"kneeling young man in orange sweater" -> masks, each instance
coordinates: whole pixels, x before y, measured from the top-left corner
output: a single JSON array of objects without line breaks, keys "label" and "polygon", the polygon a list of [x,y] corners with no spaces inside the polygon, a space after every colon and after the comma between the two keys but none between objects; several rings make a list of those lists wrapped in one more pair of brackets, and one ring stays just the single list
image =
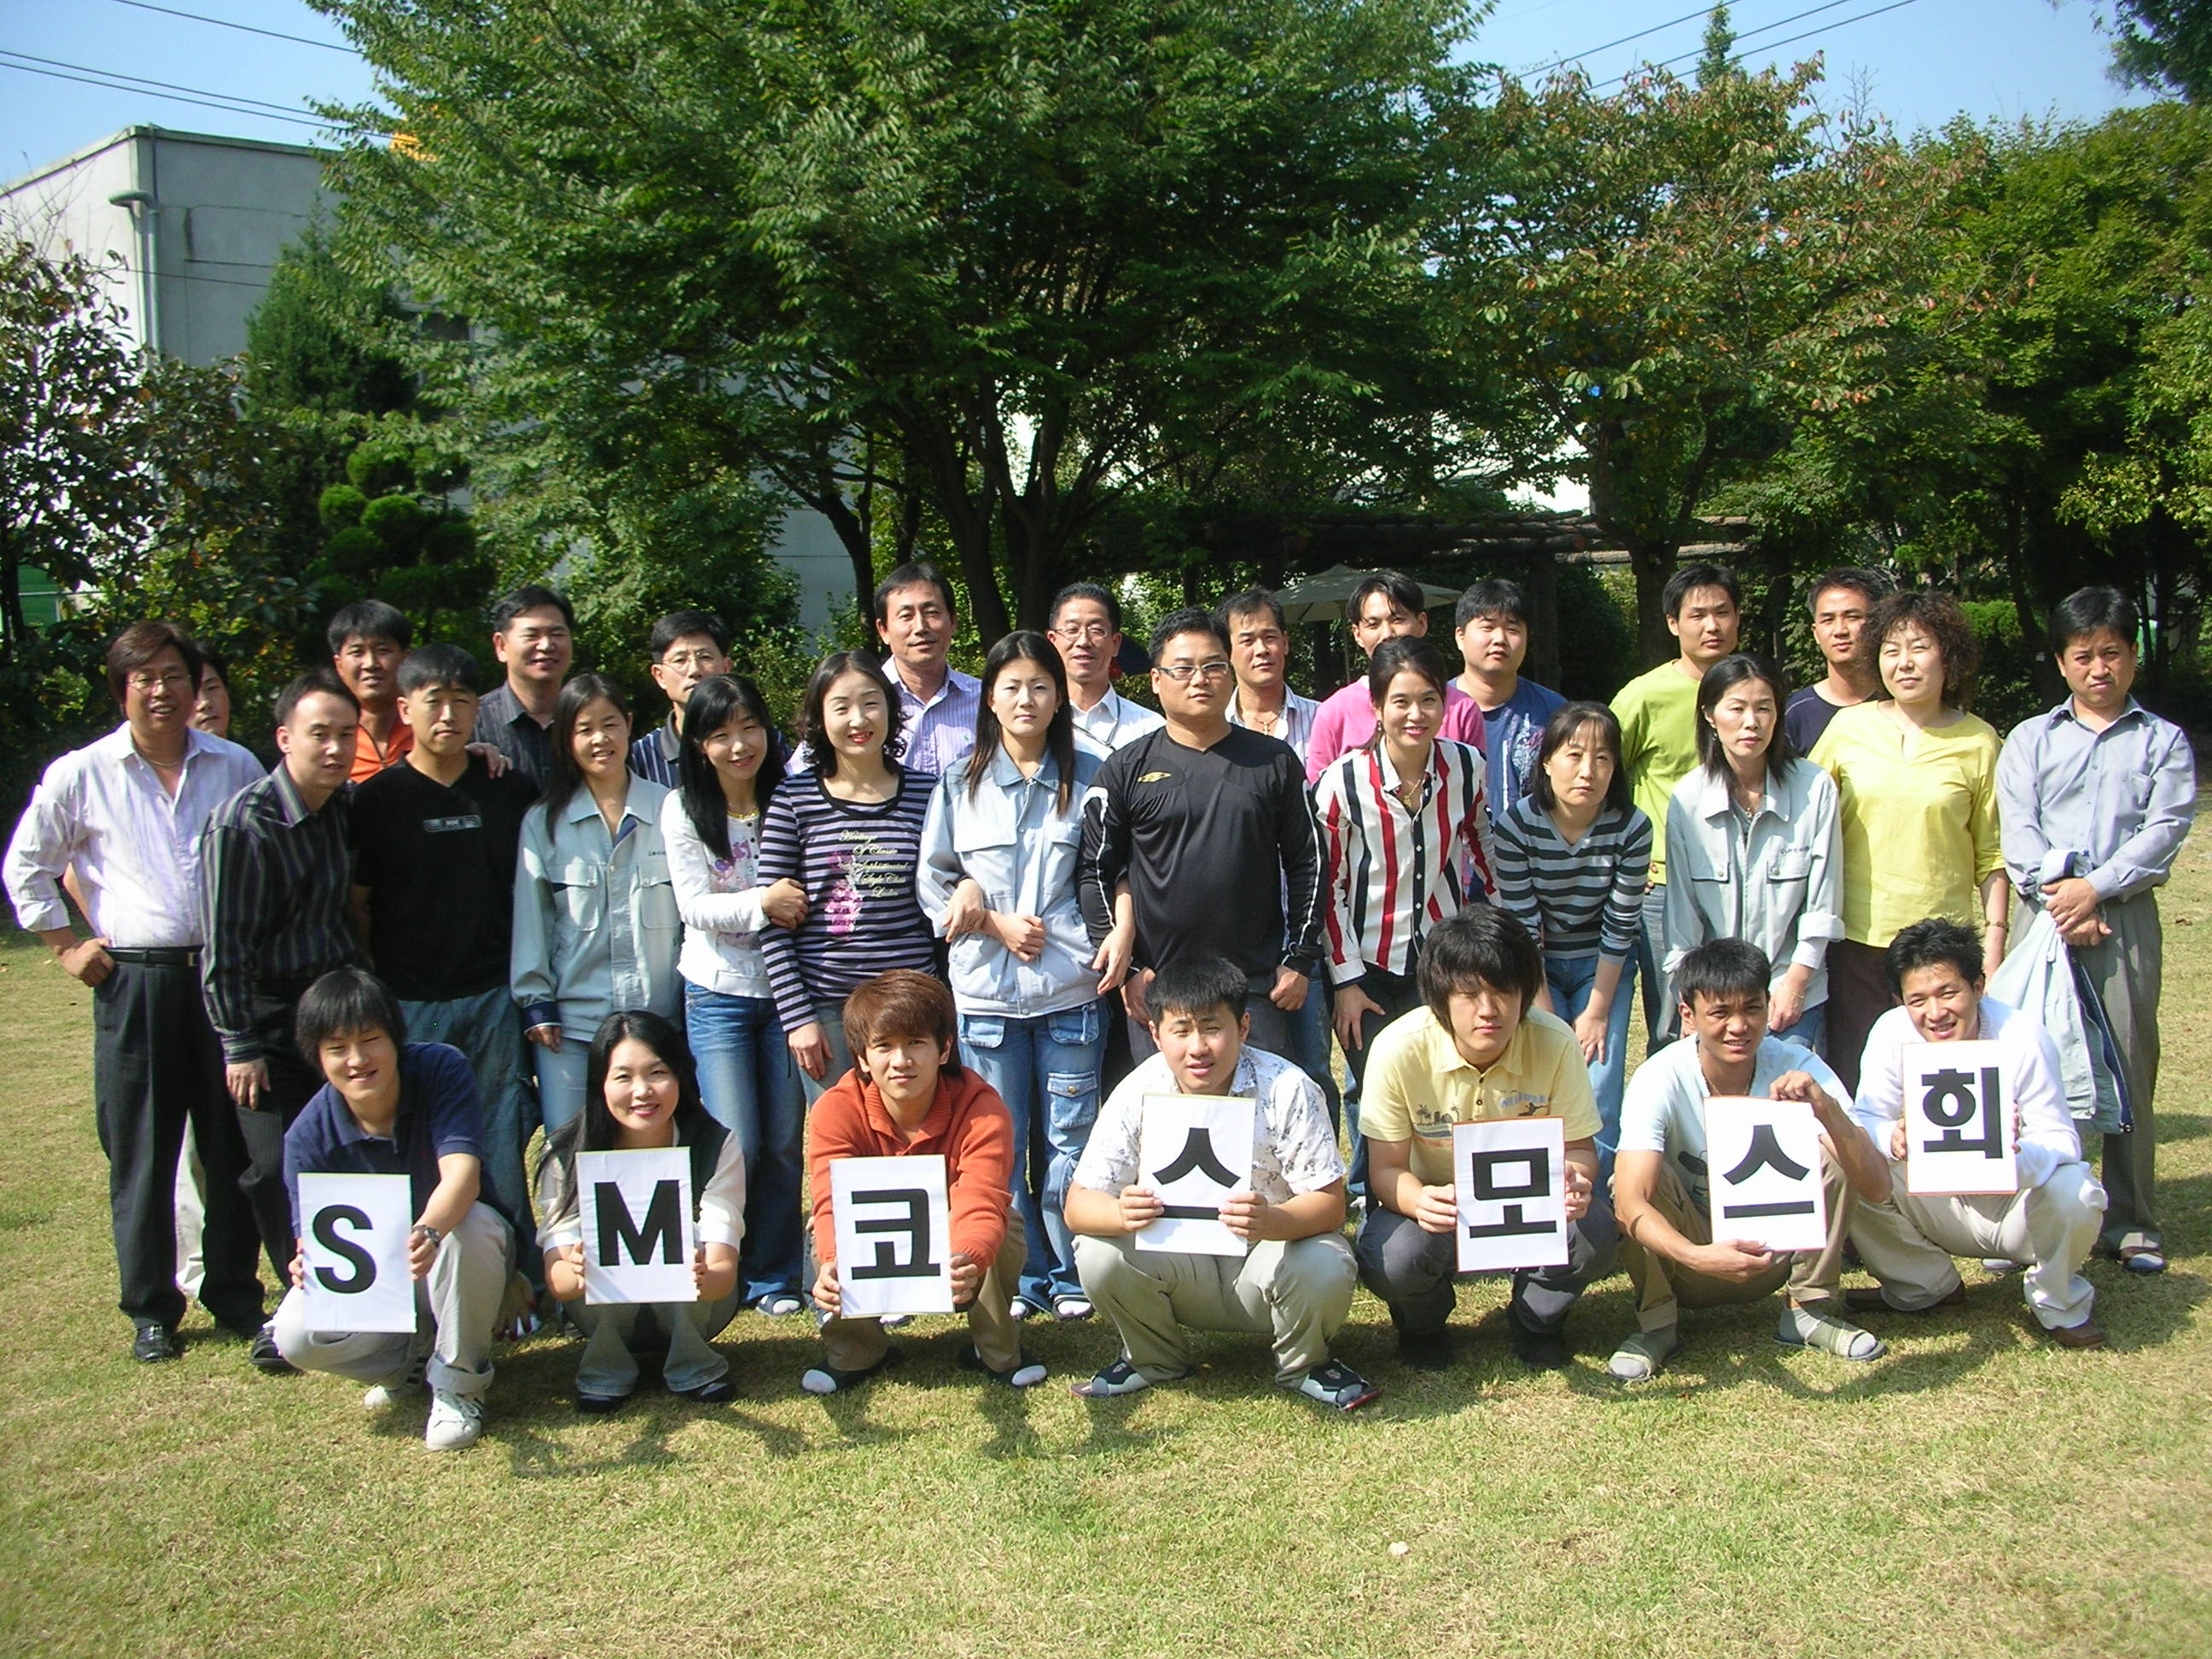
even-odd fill
[{"label": "kneeling young man in orange sweater", "polygon": [[817,1272],[812,1296],[824,1314],[825,1362],[803,1374],[802,1388],[823,1395],[854,1388],[900,1358],[877,1317],[844,1318],[836,1265],[830,1167],[842,1158],[941,1155],[946,1163],[952,1288],[956,1308],[967,1314],[971,1338],[959,1363],[1019,1389],[1043,1382],[1048,1370],[1022,1352],[1011,1307],[1027,1249],[1022,1222],[1011,1209],[1012,1121],[999,1094],[956,1060],[957,1016],[951,993],[941,981],[902,969],[864,981],[847,998],[842,1016],[855,1066],[817,1101],[810,1115],[808,1158]]}]

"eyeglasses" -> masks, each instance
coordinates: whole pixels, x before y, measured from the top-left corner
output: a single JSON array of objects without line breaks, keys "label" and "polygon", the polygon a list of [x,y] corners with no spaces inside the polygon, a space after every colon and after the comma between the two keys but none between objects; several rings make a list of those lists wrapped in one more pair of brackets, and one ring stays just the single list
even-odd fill
[{"label": "eyeglasses", "polygon": [[1231,674],[1231,664],[1225,660],[1216,659],[1197,664],[1180,663],[1170,665],[1159,665],[1156,671],[1180,684],[1187,684],[1195,678],[1212,679],[1225,678]]},{"label": "eyeglasses", "polygon": [[1113,631],[1109,625],[1103,623],[1092,623],[1079,626],[1063,625],[1053,630],[1058,636],[1073,641],[1101,641],[1109,636]]},{"label": "eyeglasses", "polygon": [[155,675],[137,671],[127,675],[126,683],[130,689],[143,692],[191,687],[194,684],[188,672],[180,669],[173,669]]}]

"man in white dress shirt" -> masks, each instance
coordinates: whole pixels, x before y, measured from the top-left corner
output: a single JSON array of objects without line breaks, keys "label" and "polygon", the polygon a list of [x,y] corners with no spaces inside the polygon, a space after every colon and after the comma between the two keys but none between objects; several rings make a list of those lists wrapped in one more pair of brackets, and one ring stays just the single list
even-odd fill
[{"label": "man in white dress shirt", "polygon": [[1061,655],[1069,684],[1071,712],[1079,738],[1105,755],[1164,722],[1158,712],[1121,697],[1112,685],[1116,659],[1123,647],[1120,605],[1108,588],[1081,581],[1062,589],[1052,604],[1049,633]]},{"label": "man in white dress shirt", "polygon": [[[202,897],[198,843],[201,830],[220,804],[265,775],[247,750],[191,726],[202,659],[190,639],[167,623],[140,622],[122,631],[108,651],[106,678],[125,717],[116,731],[51,763],[9,845],[4,873],[21,926],[41,937],[65,971],[90,988],[94,1005],[94,1106],[100,1141],[110,1164],[110,1200],[122,1310],[134,1322],[133,1357],[147,1364],[179,1358],[176,1328],[186,1309],[177,1279],[174,1194],[180,1147],[189,1121],[207,1181],[198,1300],[224,1328],[249,1343],[261,1332],[265,1303],[256,1270],[260,1235],[238,1182],[247,1157],[225,1081],[224,1058],[201,998]],[[81,939],[72,927],[60,882],[73,869],[93,934]]]}]

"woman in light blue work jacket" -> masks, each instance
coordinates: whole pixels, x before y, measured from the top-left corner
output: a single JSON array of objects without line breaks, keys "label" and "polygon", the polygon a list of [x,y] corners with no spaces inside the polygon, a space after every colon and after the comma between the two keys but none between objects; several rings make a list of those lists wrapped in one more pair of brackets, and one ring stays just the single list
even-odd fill
[{"label": "woman in light blue work jacket", "polygon": [[1687,952],[1711,938],[1736,938],[1758,945],[1771,963],[1768,1025],[1775,1036],[1819,1054],[1824,1050],[1828,944],[1842,936],[1842,860],[1838,792],[1826,770],[1794,753],[1782,721],[1788,691],[1780,672],[1750,653],[1735,653],[1712,665],[1700,682],[1696,708],[1701,764],[1677,785],[1668,810],[1666,927],[1670,974]]},{"label": "woman in light blue work jacket", "polygon": [[1082,801],[1100,760],[1076,748],[1063,663],[1044,635],[1022,629],[994,646],[984,668],[974,750],[941,777],[927,813],[915,891],[922,908],[949,944],[950,978],[958,1013],[961,1057],[1002,1096],[1014,1122],[1014,1191],[1027,1231],[1028,1254],[1015,1306],[1017,1318],[1050,1309],[1060,1319],[1084,1318],[1091,1311],[1075,1272],[1072,1239],[1061,1213],[1069,1181],[1097,1115],[1105,1028],[1097,969],[1075,890]]},{"label": "woman in light blue work jacket", "polygon": [[681,921],[659,824],[666,790],[628,771],[630,718],[620,689],[601,676],[586,673],[570,680],[561,690],[551,729],[552,766],[545,795],[524,817],[516,872],[510,990],[521,1008],[536,1067],[543,1118],[549,1133],[568,1124],[583,1108],[587,1050],[600,1022],[611,1012],[647,1011],[675,1021],[682,1012]]}]

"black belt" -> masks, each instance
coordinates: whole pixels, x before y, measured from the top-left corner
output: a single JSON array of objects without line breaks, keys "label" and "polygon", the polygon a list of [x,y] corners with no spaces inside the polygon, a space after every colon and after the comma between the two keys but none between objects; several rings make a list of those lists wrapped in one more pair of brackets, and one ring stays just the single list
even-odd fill
[{"label": "black belt", "polygon": [[136,964],[185,967],[197,967],[200,964],[200,947],[164,947],[145,948],[107,947],[107,953],[114,961]]}]

